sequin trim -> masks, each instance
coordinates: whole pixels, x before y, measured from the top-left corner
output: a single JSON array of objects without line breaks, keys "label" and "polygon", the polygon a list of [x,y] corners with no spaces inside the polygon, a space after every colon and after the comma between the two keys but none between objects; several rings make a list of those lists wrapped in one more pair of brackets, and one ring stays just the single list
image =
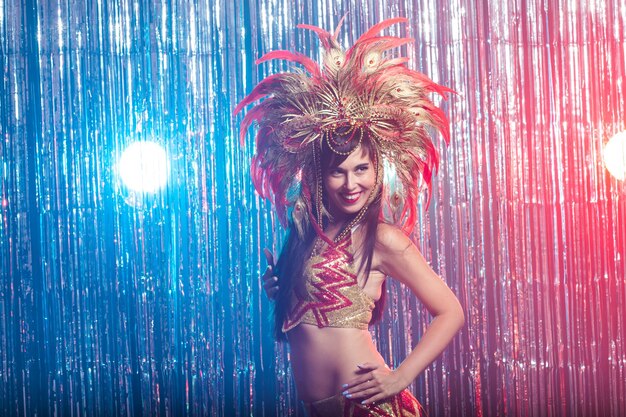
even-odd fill
[{"label": "sequin trim", "polygon": [[329,398],[309,403],[303,403],[305,409],[308,417],[415,417],[419,417],[423,414],[421,406],[417,400],[407,389],[392,397],[374,404],[363,405],[358,402],[346,399],[343,395],[339,394]]}]

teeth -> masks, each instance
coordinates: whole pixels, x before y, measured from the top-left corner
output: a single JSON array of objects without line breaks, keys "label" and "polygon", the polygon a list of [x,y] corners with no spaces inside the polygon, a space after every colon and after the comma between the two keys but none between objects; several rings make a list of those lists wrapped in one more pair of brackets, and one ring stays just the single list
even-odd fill
[{"label": "teeth", "polygon": [[351,195],[344,195],[344,198],[349,201],[351,202],[356,201],[359,197],[359,193]]}]

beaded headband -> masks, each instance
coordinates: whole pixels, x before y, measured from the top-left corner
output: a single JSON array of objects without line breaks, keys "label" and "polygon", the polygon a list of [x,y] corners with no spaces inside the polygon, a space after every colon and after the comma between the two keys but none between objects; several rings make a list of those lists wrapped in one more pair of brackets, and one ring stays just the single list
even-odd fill
[{"label": "beaded headband", "polygon": [[[343,19],[333,34],[311,25],[297,25],[317,34],[324,49],[322,67],[305,55],[282,50],[269,52],[258,60],[257,64],[274,59],[283,59],[302,65],[304,70],[274,74],[264,79],[236,106],[235,115],[249,104],[265,98],[248,111],[241,124],[240,138],[244,144],[247,131],[253,122],[257,122],[256,153],[251,160],[251,176],[258,194],[273,201],[282,225],[287,225],[289,210],[294,224],[301,233],[306,222],[311,221],[318,234],[323,237],[322,222],[328,214],[321,205],[321,176],[319,161],[322,146],[339,155],[349,155],[360,145],[365,136],[373,149],[378,183],[382,183],[382,216],[386,221],[399,225],[408,235],[417,221],[417,197],[424,184],[430,190],[431,178],[438,165],[438,155],[427,129],[431,127],[439,130],[447,144],[449,140],[449,127],[446,115],[427,97],[431,93],[438,93],[445,99],[452,90],[435,83],[423,74],[407,68],[408,57],[387,56],[388,51],[410,43],[413,39],[379,35],[381,31],[395,24],[408,22],[404,17],[384,20],[368,30],[345,52],[336,41]],[[395,191],[383,179],[383,167],[387,171],[384,178],[395,175]]]}]

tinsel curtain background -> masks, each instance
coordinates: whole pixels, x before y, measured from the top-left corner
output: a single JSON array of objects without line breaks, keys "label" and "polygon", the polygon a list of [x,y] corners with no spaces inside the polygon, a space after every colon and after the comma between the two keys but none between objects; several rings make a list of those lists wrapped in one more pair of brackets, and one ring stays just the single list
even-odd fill
[{"label": "tinsel curtain background", "polygon": [[[451,146],[438,145],[443,158],[430,207],[423,206],[413,239],[462,301],[468,323],[444,354],[410,386],[431,416],[626,416],[626,186],[605,172],[600,151],[610,136],[626,128],[624,99],[626,7],[622,0],[389,0],[381,1],[283,0],[75,1],[0,0],[0,415],[302,415],[291,380],[286,347],[271,340],[270,304],[260,288],[264,245],[278,252],[283,236],[269,205],[254,194],[247,171],[254,144],[239,145],[234,106],[260,79],[285,67],[280,62],[255,67],[254,60],[272,49],[317,51],[317,39],[294,26],[304,22],[332,29],[344,13],[347,19],[340,40],[347,47],[369,26],[387,17],[406,16],[411,24],[391,29],[405,31],[417,40],[408,50],[412,66],[460,93],[443,104],[453,125]],[[423,332],[430,316],[404,289],[391,284],[385,323],[373,329],[382,353],[391,365],[397,365]],[[127,144],[149,140],[163,145],[169,157],[169,183],[162,192],[141,195],[124,188],[115,166]]]}]

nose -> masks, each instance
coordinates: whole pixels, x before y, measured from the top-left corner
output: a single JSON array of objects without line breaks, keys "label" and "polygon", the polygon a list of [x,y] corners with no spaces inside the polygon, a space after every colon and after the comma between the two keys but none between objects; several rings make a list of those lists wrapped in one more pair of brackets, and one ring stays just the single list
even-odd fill
[{"label": "nose", "polygon": [[347,191],[353,191],[356,185],[356,179],[355,177],[351,172],[347,173],[345,179],[344,186]]}]

